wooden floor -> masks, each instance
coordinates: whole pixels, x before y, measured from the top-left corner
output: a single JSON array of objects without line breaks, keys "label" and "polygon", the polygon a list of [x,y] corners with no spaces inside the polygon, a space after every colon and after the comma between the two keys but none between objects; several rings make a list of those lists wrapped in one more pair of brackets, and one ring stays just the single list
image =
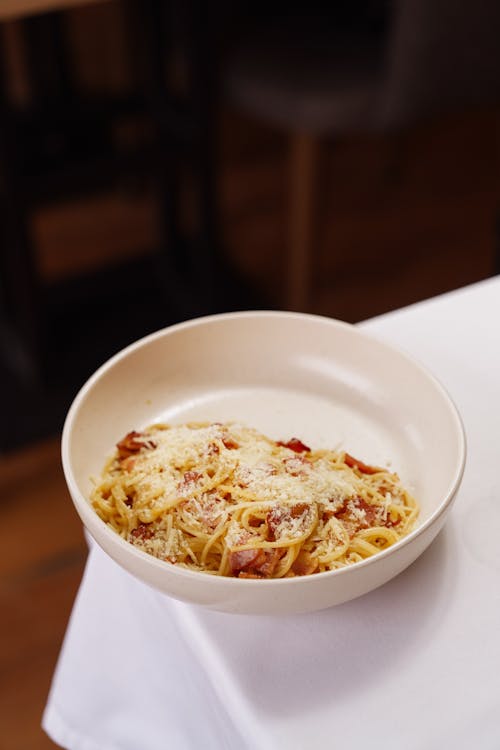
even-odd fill
[{"label": "wooden floor", "polygon": [[80,524],[72,508],[61,471],[59,439],[52,439],[5,459],[0,466],[0,495],[2,503],[2,522],[0,526],[0,722],[3,731],[0,746],[6,750],[37,750],[54,746],[40,730],[40,720],[66,624],[82,573],[86,552]]},{"label": "wooden floor", "polygon": [[[498,113],[487,111],[442,120],[416,128],[401,138],[353,138],[323,145],[311,310],[349,320],[358,320],[484,278],[493,272],[499,204],[497,137]],[[0,459],[0,496],[3,510],[0,537],[0,746],[6,750],[41,750],[54,747],[38,728],[50,681],[84,563],[86,551],[81,529],[66,490],[59,460],[59,436]],[[286,252],[287,138],[231,116],[222,126],[232,129],[223,153],[221,181],[222,209],[225,240],[236,265],[278,305],[282,295]],[[40,214],[35,221],[42,273],[53,278],[126,254],[132,254],[151,237],[151,206],[147,195],[119,194],[90,201],[87,206],[69,205]]]}]

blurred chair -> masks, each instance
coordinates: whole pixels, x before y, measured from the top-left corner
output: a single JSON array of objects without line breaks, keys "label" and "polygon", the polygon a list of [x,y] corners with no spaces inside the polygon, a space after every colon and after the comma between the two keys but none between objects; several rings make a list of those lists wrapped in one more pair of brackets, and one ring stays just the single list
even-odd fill
[{"label": "blurred chair", "polygon": [[[76,285],[49,285],[40,278],[30,223],[33,211],[43,205],[92,195],[134,180],[151,180],[158,205],[158,244],[151,261],[124,263],[99,281],[93,278],[78,290],[78,306],[92,309],[94,292],[105,298],[116,295],[115,314],[123,318],[123,299],[127,299],[126,312],[137,296],[142,277],[152,279],[149,299],[156,297],[154,328],[178,319],[215,311],[215,282],[219,265],[213,159],[210,30],[208,13],[195,3],[187,8],[160,0],[123,0],[122,4],[128,27],[134,80],[126,92],[103,94],[86,91],[77,79],[64,8],[86,0],[12,0],[5,9],[0,6],[0,22],[17,16],[26,63],[30,100],[21,106],[10,97],[5,40],[0,30],[0,300],[0,362],[30,386],[43,381],[45,360],[56,351],[56,367],[66,342],[77,338],[92,327],[88,312],[77,333],[73,327],[63,342],[57,340],[57,328],[72,318]],[[97,320],[97,334],[87,342],[93,364],[147,331],[134,329],[135,315],[114,322],[110,320]],[[168,79],[175,44],[172,17],[176,11],[185,36],[186,80],[182,91],[173,91]],[[181,169],[191,169],[196,202],[194,228],[188,238],[180,225]],[[115,135],[119,127],[140,122],[145,136],[123,145]],[[112,332],[105,351],[95,351],[99,338],[106,339],[105,325]],[[81,379],[84,371],[77,356],[76,377]],[[75,350],[84,348],[80,341]]]},{"label": "blurred chair", "polygon": [[[347,24],[322,11],[310,12],[310,4],[299,15],[271,20],[267,18],[247,31],[228,53],[225,65],[225,92],[231,102],[245,112],[289,133],[290,180],[289,184],[288,231],[289,254],[286,271],[286,306],[291,309],[307,309],[309,304],[311,268],[314,240],[315,179],[319,170],[321,138],[364,132],[382,132],[401,128],[422,116],[497,96],[500,88],[500,58],[498,54],[498,32],[500,28],[500,4],[495,0],[481,0],[473,6],[453,0],[399,0],[391,5],[368,2],[356,4]],[[372,11],[382,23],[373,23]]]}]

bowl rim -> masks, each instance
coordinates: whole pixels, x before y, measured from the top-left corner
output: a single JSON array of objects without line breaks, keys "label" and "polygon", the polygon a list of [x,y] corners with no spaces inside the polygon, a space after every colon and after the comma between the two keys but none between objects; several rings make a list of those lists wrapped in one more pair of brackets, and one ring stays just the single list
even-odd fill
[{"label": "bowl rim", "polygon": [[[243,310],[203,316],[164,327],[140,338],[118,351],[99,366],[80,388],[69,407],[63,426],[61,442],[61,456],[64,475],[73,501],[79,514],[96,521],[111,543],[117,544],[129,555],[170,575],[198,582],[216,581],[220,585],[251,588],[296,586],[299,581],[310,580],[324,580],[328,577],[343,577],[379,563],[410,544],[435,524],[450,509],[460,485],[466,465],[467,443],[463,421],[455,402],[439,379],[425,366],[403,349],[351,323],[315,314],[276,310]],[[99,380],[117,364],[135,352],[159,339],[181,331],[223,321],[254,318],[272,318],[286,320],[307,320],[347,330],[360,338],[376,344],[405,360],[431,383],[446,403],[455,424],[459,455],[447,492],[426,521],[420,524],[407,535],[386,549],[350,566],[306,576],[275,579],[242,579],[234,577],[213,575],[204,571],[196,571],[169,564],[137,548],[121,537],[97,515],[81,491],[73,473],[69,447],[74,423],[85,398]],[[85,526],[87,521],[82,517]]]}]

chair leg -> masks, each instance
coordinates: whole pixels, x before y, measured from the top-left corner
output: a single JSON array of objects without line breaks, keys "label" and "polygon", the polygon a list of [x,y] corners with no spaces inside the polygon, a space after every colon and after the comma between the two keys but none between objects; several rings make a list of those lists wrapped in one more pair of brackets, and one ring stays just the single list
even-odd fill
[{"label": "chair leg", "polygon": [[290,148],[290,199],[288,224],[289,228],[289,259],[287,273],[286,303],[289,310],[306,311],[310,303],[311,279],[311,259],[314,241],[314,217],[316,165],[319,144],[315,136],[301,132],[292,134]]}]

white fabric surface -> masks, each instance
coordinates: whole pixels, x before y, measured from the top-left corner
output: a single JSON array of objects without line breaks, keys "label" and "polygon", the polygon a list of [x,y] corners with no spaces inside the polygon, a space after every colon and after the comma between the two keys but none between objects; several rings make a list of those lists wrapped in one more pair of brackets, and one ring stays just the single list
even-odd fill
[{"label": "white fabric surface", "polygon": [[467,434],[468,458],[463,483],[445,528],[424,555],[396,579],[362,598],[319,613],[282,618],[227,615],[204,610],[168,599],[131,578],[96,548],[92,549],[59,661],[43,721],[44,728],[55,741],[69,750],[178,750],[204,748],[313,750],[334,747],[360,748],[368,742],[372,750],[432,750],[440,748],[498,750],[500,743],[500,500],[497,473],[500,426],[500,277],[366,322],[363,328],[405,349],[424,364],[443,382],[461,412]]}]

